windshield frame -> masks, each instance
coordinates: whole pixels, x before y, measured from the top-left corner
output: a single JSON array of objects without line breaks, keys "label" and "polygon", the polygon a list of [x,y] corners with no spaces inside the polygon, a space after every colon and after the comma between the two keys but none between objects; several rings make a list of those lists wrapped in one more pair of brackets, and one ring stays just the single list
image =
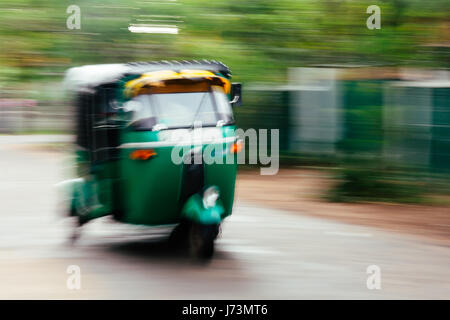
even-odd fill
[{"label": "windshield frame", "polygon": [[[149,104],[144,107],[153,109],[152,110],[153,117],[149,117],[132,120],[130,121],[129,126],[135,131],[154,131],[178,129],[192,129],[194,128],[197,116],[191,120],[193,121],[184,125],[180,125],[168,126],[159,122],[158,119],[160,115],[160,108],[159,106],[160,102],[155,99],[155,95],[177,94],[186,93],[202,93],[208,95],[201,98],[201,103],[203,104],[204,97],[210,97],[213,109],[216,119],[215,123],[209,123],[201,124],[202,127],[218,127],[234,125],[235,121],[232,108],[227,95],[223,91],[211,88],[207,91],[178,92],[164,93],[140,94],[127,102],[133,101],[140,96],[145,96],[148,100]],[[229,112],[228,114],[221,113],[219,109],[216,94],[223,94],[227,102],[227,108]],[[199,110],[198,108],[203,108],[201,104],[193,107],[192,113],[193,117]],[[129,112],[134,116],[134,109]],[[229,119],[225,120],[223,115],[225,115]],[[153,119],[156,123],[152,123]]]}]

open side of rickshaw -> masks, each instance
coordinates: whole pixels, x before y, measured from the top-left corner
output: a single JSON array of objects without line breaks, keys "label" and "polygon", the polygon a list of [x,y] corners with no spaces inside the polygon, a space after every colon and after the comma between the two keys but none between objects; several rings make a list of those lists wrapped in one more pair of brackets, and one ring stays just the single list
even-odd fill
[{"label": "open side of rickshaw", "polygon": [[241,104],[240,84],[231,84],[231,70],[219,61],[158,62],[85,66],[69,69],[65,82],[74,92],[75,104],[77,112],[76,145],[77,178],[70,183],[70,215],[76,217],[79,226],[99,217],[110,215],[120,222],[150,226],[177,225],[170,237],[173,243],[186,244],[192,254],[198,257],[211,257],[220,225],[224,219],[232,213],[237,165],[236,157],[241,147],[236,135],[232,106]]}]

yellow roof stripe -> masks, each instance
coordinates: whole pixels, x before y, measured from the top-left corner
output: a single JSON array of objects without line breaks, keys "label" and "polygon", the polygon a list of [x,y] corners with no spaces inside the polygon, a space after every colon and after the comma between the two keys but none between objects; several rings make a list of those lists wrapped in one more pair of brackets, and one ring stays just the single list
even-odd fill
[{"label": "yellow roof stripe", "polygon": [[163,86],[166,84],[164,82],[168,80],[187,79],[203,79],[207,81],[210,81],[214,79],[220,79],[223,85],[225,93],[229,93],[231,86],[230,82],[225,78],[219,76],[209,71],[203,70],[180,70],[180,72],[169,70],[164,70],[160,71],[156,71],[148,73],[142,74],[142,76],[136,79],[129,81],[125,84],[125,95],[129,97],[138,95],[143,86],[149,85],[154,86]]}]

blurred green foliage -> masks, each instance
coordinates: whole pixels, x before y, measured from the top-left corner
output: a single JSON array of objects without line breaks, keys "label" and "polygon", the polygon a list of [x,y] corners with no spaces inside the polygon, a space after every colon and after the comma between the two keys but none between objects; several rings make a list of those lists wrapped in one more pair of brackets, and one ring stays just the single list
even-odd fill
[{"label": "blurred green foliage", "polygon": [[[77,0],[3,0],[0,4],[0,85],[15,81],[25,81],[55,76],[71,66],[92,63],[120,62],[158,59],[195,58],[209,58],[223,61],[235,71],[237,80],[246,81],[284,82],[286,67],[316,64],[387,64],[449,67],[448,50],[438,44],[448,42],[448,30],[450,3],[446,0],[423,1],[415,0],[395,0],[375,1],[381,7],[381,30],[370,30],[366,28],[368,1],[312,0],[245,0],[184,0],[172,1],[160,0],[148,1],[130,0],[126,1],[112,0],[105,1]],[[130,33],[127,28],[132,23],[146,23],[178,25],[180,31],[178,35]],[[81,9],[81,30],[69,30],[66,26],[66,21],[70,14],[65,11],[69,5],[78,5]]]},{"label": "blurred green foliage", "polygon": [[450,192],[449,174],[443,174],[435,175],[422,171],[418,171],[412,167],[408,168],[404,166],[400,167],[394,167],[382,165],[383,161],[377,161],[373,159],[364,161],[352,159],[352,160],[341,163],[334,172],[334,178],[335,182],[332,188],[325,192],[325,199],[334,202],[384,202],[407,203],[417,203],[431,205],[450,205],[450,200],[448,196]]},{"label": "blurred green foliage", "polygon": [[[62,103],[61,90],[53,84],[61,82],[64,71],[70,67],[86,64],[178,59],[213,59],[222,61],[234,71],[234,80],[246,83],[285,84],[288,67],[322,65],[365,65],[408,66],[449,68],[450,14],[450,2],[446,0],[423,1],[413,0],[344,1],[339,0],[153,0],[1,0],[0,5],[0,95],[22,95],[55,104]],[[343,168],[339,175],[340,181],[329,197],[335,201],[371,200],[402,201],[406,199],[418,199],[422,185],[408,182],[398,184],[399,174],[379,167],[381,162],[376,160],[374,168],[368,160],[355,167],[348,162],[339,160],[339,152],[334,157],[311,158],[285,152],[288,148],[289,121],[287,93],[282,90],[247,90],[244,85],[244,108],[236,110],[238,125],[243,128],[280,128],[281,158],[284,163],[295,164],[303,163],[336,165]],[[378,156],[382,148],[383,130],[382,125],[380,84],[375,81],[357,82],[345,82],[344,111],[344,136],[338,147],[340,152],[357,157],[363,154]],[[130,24],[177,25],[180,34],[147,34],[131,33],[128,29]],[[366,27],[367,7],[373,3],[381,7],[381,30],[370,30]],[[71,5],[78,5],[81,10],[81,30],[69,30],[65,22],[70,15],[65,11]]]},{"label": "blurred green foliage", "polygon": [[383,139],[383,125],[382,121],[383,101],[383,94],[382,87],[384,82],[375,80],[365,81],[342,81],[342,104],[343,108],[344,128],[343,138],[338,144],[338,148],[345,153],[360,155],[365,153],[378,154],[382,151]]},{"label": "blurred green foliage", "polygon": [[358,167],[347,165],[336,174],[336,185],[328,191],[326,198],[331,201],[336,202],[363,202],[370,201],[415,203],[420,202],[424,202],[424,189],[427,184],[425,181],[407,179],[404,171],[396,172],[374,167],[365,163]]}]

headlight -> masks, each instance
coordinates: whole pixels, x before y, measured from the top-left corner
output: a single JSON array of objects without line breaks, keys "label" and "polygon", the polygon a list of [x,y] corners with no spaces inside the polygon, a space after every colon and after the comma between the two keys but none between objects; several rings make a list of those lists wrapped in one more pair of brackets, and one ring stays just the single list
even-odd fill
[{"label": "headlight", "polygon": [[217,187],[213,186],[210,187],[209,187],[204,191],[203,198],[203,203],[205,207],[206,208],[210,208],[215,206],[216,202],[219,197],[219,191]]}]

